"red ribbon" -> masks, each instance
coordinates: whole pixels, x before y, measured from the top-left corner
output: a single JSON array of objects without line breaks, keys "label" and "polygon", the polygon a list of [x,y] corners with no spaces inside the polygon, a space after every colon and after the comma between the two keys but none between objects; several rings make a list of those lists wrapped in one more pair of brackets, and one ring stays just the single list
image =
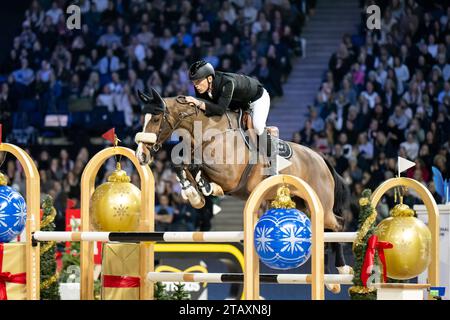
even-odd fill
[{"label": "red ribbon", "polygon": [[376,235],[372,235],[368,240],[368,242],[364,260],[361,272],[361,279],[364,286],[367,287],[367,280],[371,275],[374,263],[375,257],[375,253],[377,250],[379,259],[383,267],[383,278],[384,282],[387,282],[386,263],[384,252],[384,249],[388,249],[393,248],[393,244],[388,242],[378,241],[378,237]]},{"label": "red ribbon", "polygon": [[12,283],[22,284],[26,284],[26,273],[11,274],[10,272],[2,272],[3,260],[4,251],[4,247],[3,243],[0,243],[0,300],[7,300],[6,284],[7,282]]},{"label": "red ribbon", "polygon": [[104,275],[103,278],[103,287],[114,288],[127,288],[140,287],[140,278],[138,277],[126,276]]}]

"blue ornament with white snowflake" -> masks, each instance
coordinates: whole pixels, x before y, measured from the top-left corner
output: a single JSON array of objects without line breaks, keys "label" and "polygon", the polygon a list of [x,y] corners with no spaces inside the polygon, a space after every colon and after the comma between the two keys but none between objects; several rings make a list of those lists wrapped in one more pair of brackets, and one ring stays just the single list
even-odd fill
[{"label": "blue ornament with white snowflake", "polygon": [[[254,242],[257,253],[264,264],[273,269],[286,270],[296,268],[305,263],[309,258],[311,254],[311,239],[312,235],[311,228],[311,222],[307,215],[293,207],[296,205],[287,205],[287,207],[281,207],[276,207],[265,212],[264,215],[260,218],[255,227]],[[287,202],[280,197],[280,187],[277,198],[272,204],[276,202],[280,204],[280,198],[285,206]],[[285,194],[290,191],[285,187],[281,187],[284,188],[281,192]]]},{"label": "blue ornament with white snowflake", "polygon": [[0,179],[0,189],[0,242],[9,242],[18,236],[24,230],[26,223],[26,203],[22,195],[10,187],[5,184],[5,179]]}]

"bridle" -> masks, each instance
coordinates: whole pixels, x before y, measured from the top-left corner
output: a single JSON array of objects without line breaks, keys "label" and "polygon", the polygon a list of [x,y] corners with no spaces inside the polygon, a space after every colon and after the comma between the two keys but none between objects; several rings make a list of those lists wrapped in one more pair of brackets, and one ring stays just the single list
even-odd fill
[{"label": "bridle", "polygon": [[[166,137],[160,139],[162,130],[165,129],[162,125],[167,124],[170,128],[170,132],[172,132],[179,128],[180,124],[186,119],[194,115],[198,116],[200,109],[198,105],[194,105],[194,112],[188,113],[190,112],[178,112],[178,120],[173,126],[170,120],[170,113],[169,109],[165,106],[164,109],[163,114],[157,135],[156,141],[150,148],[150,153],[155,153],[159,151],[162,146],[163,141],[168,138]],[[186,101],[185,96],[177,96],[176,101],[180,104],[193,104]]]}]

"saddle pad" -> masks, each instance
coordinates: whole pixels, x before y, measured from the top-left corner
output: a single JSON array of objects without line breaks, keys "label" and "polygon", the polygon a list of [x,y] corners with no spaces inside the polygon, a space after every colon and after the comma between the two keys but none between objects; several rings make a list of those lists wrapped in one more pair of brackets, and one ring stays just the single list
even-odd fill
[{"label": "saddle pad", "polygon": [[[276,142],[278,142],[278,155],[286,159],[290,159],[292,156],[293,151],[292,150],[291,146],[285,141],[278,138],[272,136],[271,139]],[[249,148],[250,142],[250,138],[249,136],[245,136],[245,139],[247,148]]]},{"label": "saddle pad", "polygon": [[290,159],[292,155],[292,149],[290,145],[285,141],[274,137],[271,138],[278,142],[278,155],[286,159]]}]

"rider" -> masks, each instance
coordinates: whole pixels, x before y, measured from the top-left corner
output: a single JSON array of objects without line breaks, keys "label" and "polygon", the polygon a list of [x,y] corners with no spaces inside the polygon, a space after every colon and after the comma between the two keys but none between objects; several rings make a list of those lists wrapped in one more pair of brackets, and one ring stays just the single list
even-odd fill
[{"label": "rider", "polygon": [[[239,74],[215,71],[212,65],[205,61],[201,60],[192,64],[189,69],[189,78],[193,83],[197,97],[205,101],[200,101],[192,97],[186,97],[187,101],[199,106],[200,109],[204,110],[206,116],[220,116],[224,114],[228,108],[232,110],[250,110],[255,133],[259,136],[265,132],[266,122],[270,107],[270,97],[267,91],[258,80],[251,77]],[[211,194],[211,188],[207,182],[202,178],[199,170],[196,179],[204,194],[207,195]]]},{"label": "rider", "polygon": [[258,136],[263,134],[265,128],[270,106],[270,96],[263,86],[258,80],[248,76],[232,73],[227,73],[214,70],[213,66],[207,62],[202,60],[194,63],[190,66],[189,73],[189,78],[193,83],[197,97],[204,99],[206,103],[191,97],[187,97],[187,101],[191,102],[199,106],[204,111],[206,116],[210,116],[223,115],[227,109],[236,110],[241,109],[245,111],[250,110],[255,132]]}]

